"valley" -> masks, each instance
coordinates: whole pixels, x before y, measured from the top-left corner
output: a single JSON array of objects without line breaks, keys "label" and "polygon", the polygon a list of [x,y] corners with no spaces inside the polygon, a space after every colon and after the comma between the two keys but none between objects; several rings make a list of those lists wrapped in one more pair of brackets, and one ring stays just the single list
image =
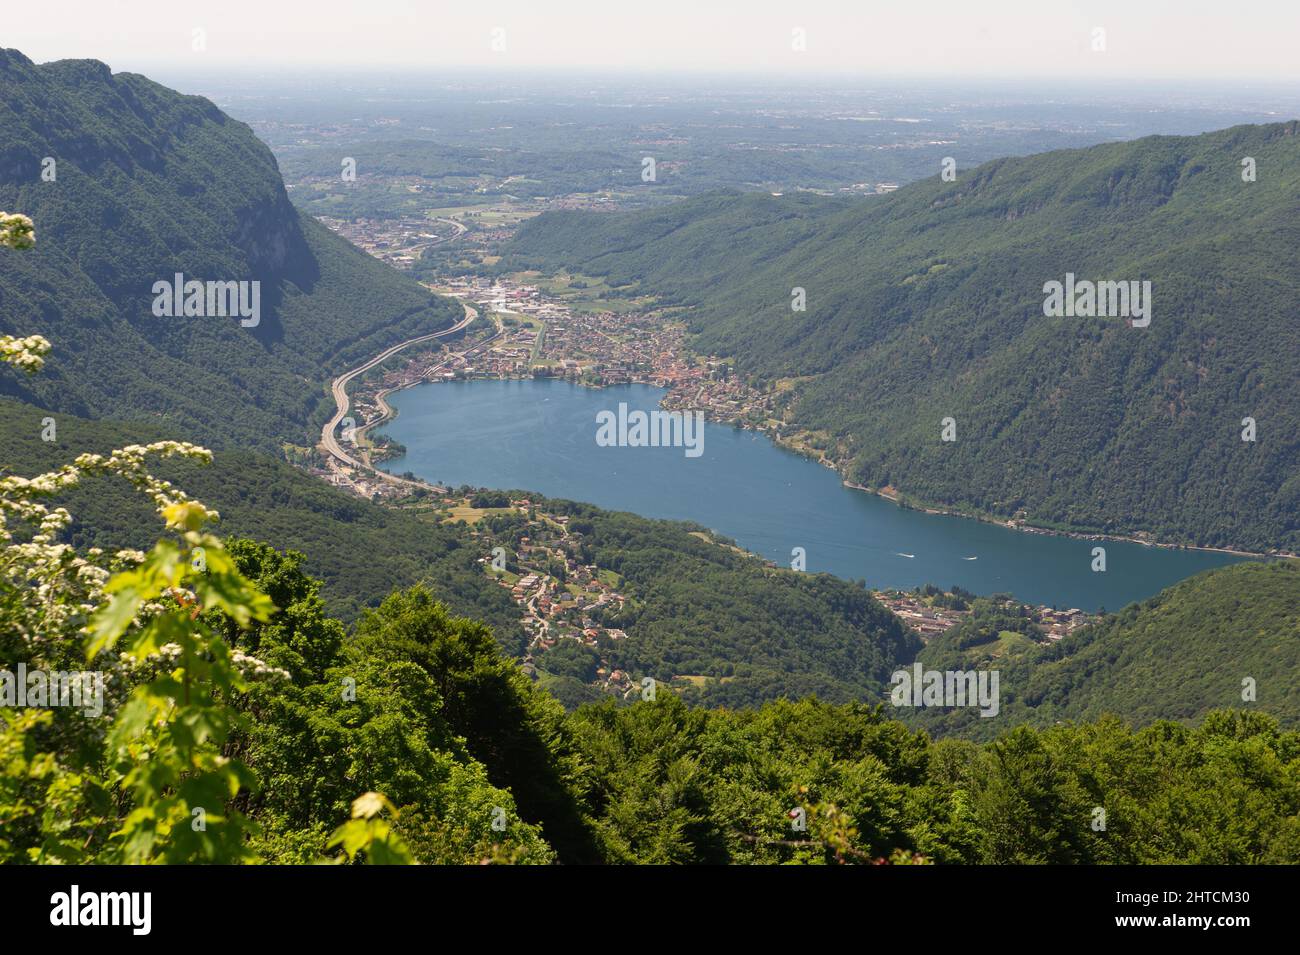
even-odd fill
[{"label": "valley", "polygon": [[[824,74],[529,73],[542,28],[456,32],[457,11],[438,11],[435,32],[492,64],[451,74],[392,63],[346,72],[379,6],[261,36],[276,48],[338,35],[347,53],[315,71],[209,71],[250,35],[237,19],[188,37],[121,10],[121,31],[86,9],[94,45],[134,44],[139,34],[196,43],[174,83],[97,59],[42,58],[0,48],[0,751],[0,864],[195,866],[219,883],[229,864],[310,865],[332,884],[360,863],[446,865],[805,864],[1077,866],[1192,864],[1263,866],[1300,861],[1300,341],[1297,337],[1300,99],[1288,85],[903,79]],[[94,707],[8,688],[68,672],[89,677]],[[672,18],[635,18],[638,44],[665,28],[689,47]],[[822,49],[794,29],[793,62],[816,67]],[[764,56],[787,56],[785,25],[764,38]],[[930,41],[948,22],[929,13],[914,34]],[[381,47],[430,37],[388,28]],[[168,918],[190,911],[157,888]]]}]

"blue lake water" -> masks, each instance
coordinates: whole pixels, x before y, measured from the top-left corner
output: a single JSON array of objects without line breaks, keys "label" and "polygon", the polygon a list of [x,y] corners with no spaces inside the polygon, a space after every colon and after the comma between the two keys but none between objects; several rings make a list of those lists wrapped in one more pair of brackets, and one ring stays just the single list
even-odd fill
[{"label": "blue lake water", "polygon": [[[706,422],[702,456],[688,459],[682,448],[602,447],[596,443],[597,414],[626,402],[630,409],[655,410],[664,391],[643,384],[592,389],[557,380],[477,381],[425,384],[388,397],[399,416],[382,431],[407,447],[408,455],[385,462],[385,469],[446,484],[525,489],[651,517],[693,520],[784,566],[790,566],[793,548],[804,548],[808,572],[825,571],[875,587],[960,586],[979,594],[1008,592],[1027,602],[1094,610],[1101,606],[1113,611],[1193,574],[1240,559],[1227,554],[1159,548],[1115,541],[1097,542],[1021,532],[970,519],[905,510],[877,496],[845,487],[836,472],[777,446],[760,434]],[[1105,546],[1107,571],[1092,572],[1092,549]]]}]

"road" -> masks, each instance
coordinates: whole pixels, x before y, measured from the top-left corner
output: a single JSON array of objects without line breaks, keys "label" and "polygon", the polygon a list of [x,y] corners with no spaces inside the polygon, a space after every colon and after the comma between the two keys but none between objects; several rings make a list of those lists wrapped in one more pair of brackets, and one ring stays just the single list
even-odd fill
[{"label": "road", "polygon": [[467,303],[462,303],[465,310],[465,318],[457,324],[441,331],[413,338],[393,346],[361,365],[335,378],[331,387],[337,411],[322,429],[321,445],[335,460],[352,467],[370,471],[383,478],[406,484],[425,486],[423,482],[414,482],[378,471],[359,461],[341,447],[335,435],[338,426],[347,414],[350,407],[350,400],[346,390],[348,385],[353,379],[371,369],[398,352],[415,344],[447,336],[462,330],[478,317],[478,312]]},{"label": "road", "polygon": [[[502,336],[503,332],[499,330],[496,334],[474,345],[462,353],[454,353],[442,362],[430,367],[423,372],[422,378],[427,381],[432,381],[435,373],[442,370],[456,358],[466,359],[485,349]],[[392,416],[393,410],[385,400],[387,395],[398,389],[386,389],[376,392],[374,397],[380,412],[378,417],[356,429],[354,437],[360,437],[373,428],[382,424]]]},{"label": "road", "polygon": [[446,223],[450,225],[456,230],[456,234],[441,240],[439,240],[444,242],[457,239],[464,235],[469,230],[463,224],[455,220],[443,218],[434,219],[435,221]]},{"label": "road", "polygon": [[442,218],[438,218],[433,221],[449,224],[455,229],[454,234],[433,240],[429,242],[414,245],[395,250],[404,254],[421,254],[428,249],[453,241],[462,237],[468,230],[466,226],[454,220]]}]

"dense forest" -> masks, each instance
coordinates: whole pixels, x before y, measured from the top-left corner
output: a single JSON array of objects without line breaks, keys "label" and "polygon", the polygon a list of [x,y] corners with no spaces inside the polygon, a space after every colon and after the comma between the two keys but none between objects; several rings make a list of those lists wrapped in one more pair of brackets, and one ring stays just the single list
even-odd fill
[{"label": "dense forest", "polygon": [[[1195,137],[1159,137],[987,163],[955,177],[914,182],[885,197],[851,201],[802,196],[716,194],[649,211],[603,215],[557,211],[521,226],[498,268],[568,269],[682,310],[701,352],[732,357],[738,370],[762,386],[786,385],[787,430],[836,459],[855,483],[896,489],[907,500],[1072,530],[1148,535],[1173,542],[1295,551],[1300,544],[1300,452],[1295,382],[1300,378],[1300,342],[1291,304],[1300,296],[1296,206],[1300,185],[1296,122],[1228,129]],[[1133,327],[1121,317],[1046,318],[1044,285],[1070,274],[1081,280],[1150,281],[1153,311],[1149,326]],[[1242,440],[1248,417],[1255,422],[1254,441]],[[943,441],[943,422],[950,417],[955,440]],[[1245,158],[1255,161],[1256,178],[1246,182]],[[794,309],[797,289],[804,291],[806,310]]]},{"label": "dense forest", "polygon": [[[41,241],[25,255],[10,257],[0,275],[0,332],[45,335],[55,346],[47,374],[30,379],[0,366],[0,391],[56,411],[91,417],[145,420],[171,425],[171,434],[205,441],[214,446],[256,448],[277,454],[283,441],[301,445],[327,415],[329,378],[398,341],[447,326],[462,315],[458,304],[432,296],[415,282],[361,252],[291,206],[273,156],[246,125],[230,119],[204,98],[181,95],[134,73],[112,74],[104,64],[86,60],[36,65],[16,51],[0,49],[0,209],[20,209],[40,223]],[[177,272],[187,280],[260,282],[260,322],[250,328],[229,317],[155,317],[153,284],[173,280]],[[42,179],[48,157],[55,180]]]},{"label": "dense forest", "polygon": [[[1300,736],[1262,713],[1216,710],[1194,727],[1163,721],[1135,731],[1116,719],[1005,731],[990,744],[932,740],[868,704],[780,701],[740,711],[691,708],[667,692],[626,706],[590,703],[569,715],[502,655],[487,626],[452,615],[422,587],[394,593],[350,628],[324,614],[317,583],[302,573],[299,558],[250,541],[222,542],[201,532],[194,501],[162,504],[174,531],[109,582],[88,624],[95,641],[84,651],[80,612],[61,617],[13,586],[14,548],[6,548],[0,599],[5,659],[48,668],[95,660],[116,643],[124,648],[104,715],[91,721],[66,708],[1,712],[0,862],[233,861],[307,862],[324,858],[423,863],[935,863],[1298,862],[1300,854]],[[55,606],[69,612],[75,575],[42,567]],[[195,545],[206,548],[206,570],[173,559]]]},{"label": "dense forest", "polygon": [[930,669],[998,668],[1002,711],[998,720],[982,719],[968,709],[915,709],[903,718],[935,734],[991,739],[1002,720],[1046,727],[1062,720],[1091,720],[1116,712],[1141,725],[1161,719],[1197,719],[1211,709],[1244,705],[1277,716],[1288,727],[1300,723],[1300,563],[1283,561],[1239,564],[1194,576],[1048,646],[1012,637],[1033,628],[990,607],[982,613],[977,599],[975,617],[930,641],[918,657]]}]

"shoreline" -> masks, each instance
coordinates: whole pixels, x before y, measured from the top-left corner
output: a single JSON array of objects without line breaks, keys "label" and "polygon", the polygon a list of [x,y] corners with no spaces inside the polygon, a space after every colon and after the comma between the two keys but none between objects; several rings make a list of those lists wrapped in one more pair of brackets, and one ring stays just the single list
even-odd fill
[{"label": "shoreline", "polygon": [[1247,558],[1264,559],[1298,559],[1300,555],[1284,552],[1254,552],[1231,548],[1154,541],[1120,534],[1109,534],[1101,532],[1067,531],[1026,524],[1018,524],[1009,519],[1005,520],[985,515],[971,514],[943,508],[910,504],[903,500],[900,495],[888,493],[883,489],[875,489],[843,479],[842,484],[846,487],[885,499],[899,507],[942,516],[966,518],[1024,533],[1046,536],[1064,537],[1079,540],[1113,541],[1130,543],[1153,548],[1220,553]]},{"label": "shoreline", "polygon": [[[878,489],[855,483],[844,476],[843,469],[823,452],[814,453],[798,446],[775,434],[768,428],[751,425],[742,421],[722,419],[705,413],[706,420],[761,433],[779,448],[811,459],[836,473],[843,486],[882,498],[900,507],[941,516],[966,518],[1024,533],[1068,538],[1078,540],[1116,541],[1169,550],[1185,550],[1224,554],[1250,559],[1300,559],[1300,555],[1287,552],[1255,552],[1233,548],[1174,543],[1144,539],[1128,535],[1099,532],[1058,530],[986,515],[972,514],[928,504],[910,504],[901,495],[884,488]],[[441,383],[437,381],[424,381],[402,388],[383,389],[375,394],[376,401],[385,411],[385,415],[357,429],[362,433],[379,426],[396,417],[396,411],[383,399],[392,393],[424,385]],[[614,385],[548,376],[549,380],[565,381],[595,390],[601,390]],[[651,381],[634,380],[623,384],[639,384],[663,389],[665,398],[672,394],[671,390]],[[477,380],[539,380],[532,376],[515,376],[506,378],[459,379],[467,382]]]}]

